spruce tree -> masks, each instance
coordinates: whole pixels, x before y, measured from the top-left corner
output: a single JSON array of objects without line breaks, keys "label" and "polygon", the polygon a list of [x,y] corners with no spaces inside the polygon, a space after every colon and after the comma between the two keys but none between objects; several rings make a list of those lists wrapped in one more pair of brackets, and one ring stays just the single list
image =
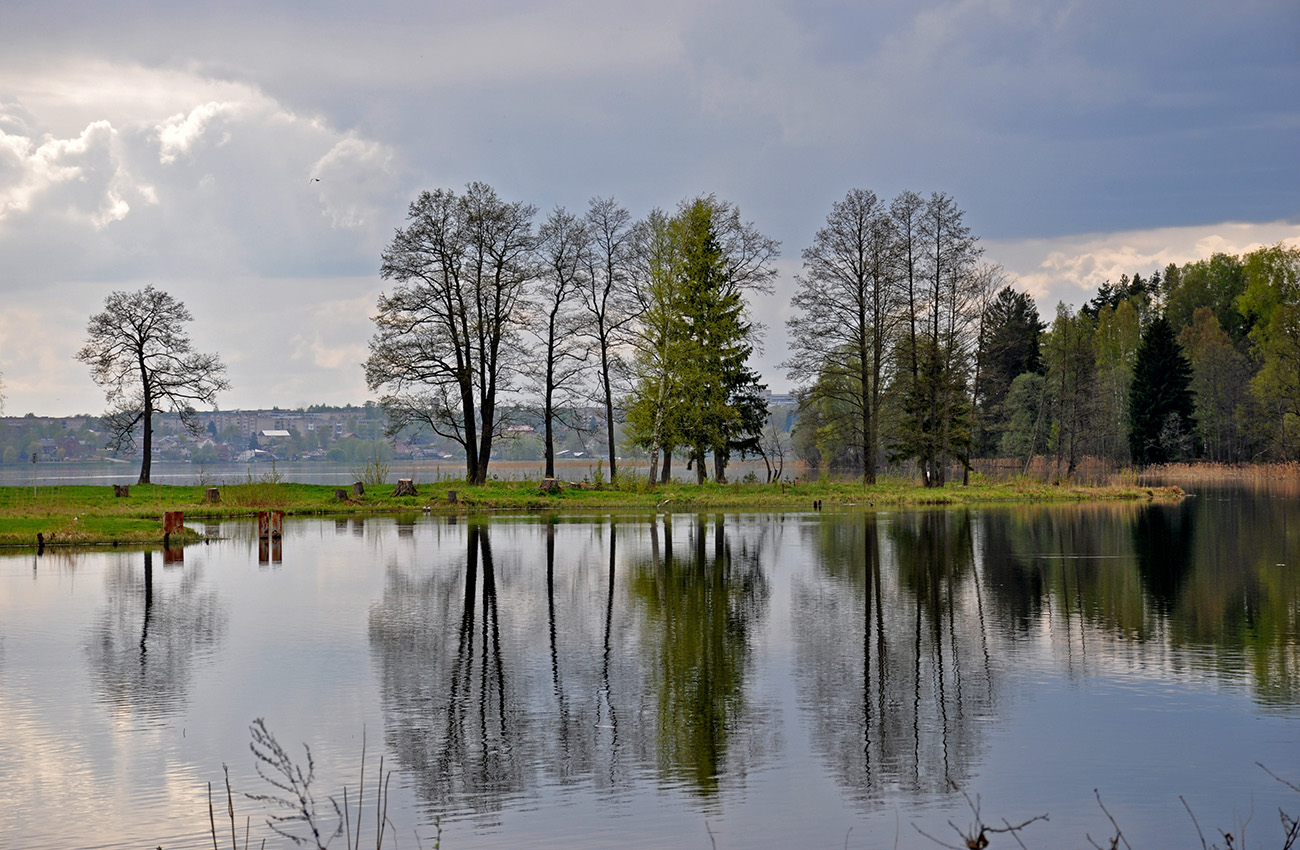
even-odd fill
[{"label": "spruce tree", "polygon": [[1192,426],[1193,400],[1190,388],[1191,369],[1178,344],[1171,326],[1162,316],[1148,327],[1138,348],[1130,394],[1130,449],[1133,462],[1139,466],[1164,463],[1185,453]]}]

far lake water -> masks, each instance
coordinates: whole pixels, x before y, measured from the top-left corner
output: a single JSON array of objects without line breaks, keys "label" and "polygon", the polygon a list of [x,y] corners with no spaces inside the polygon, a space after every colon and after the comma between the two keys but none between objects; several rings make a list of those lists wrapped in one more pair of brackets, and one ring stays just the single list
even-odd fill
[{"label": "far lake water", "polygon": [[[1134,848],[1201,846],[1184,800],[1212,844],[1227,830],[1254,847],[1282,846],[1278,809],[1300,816],[1300,798],[1256,763],[1300,784],[1300,496],[1294,487],[1202,489],[1179,505],[1020,506],[872,512],[369,518],[288,520],[279,550],[260,551],[251,522],[192,523],[217,539],[168,560],[161,551],[0,556],[0,848],[208,848],[209,783],[223,848],[231,846],[223,763],[234,788],[239,847],[250,817],[253,848],[293,846],[266,828],[267,806],[242,795],[270,793],[249,750],[250,725],[257,717],[301,764],[310,745],[321,821],[333,825],[328,796],[355,804],[364,738],[367,764],[362,846],[374,847],[374,791],[380,756],[390,776],[386,848],[505,848],[929,848],[962,842],[949,825],[974,822],[963,791],[992,826],[1048,815],[1019,834],[1029,848],[1108,846],[1114,831],[1097,795]],[[1018,846],[1011,835],[989,835],[993,849]]]},{"label": "far lake water", "polygon": [[[173,461],[154,461],[151,468],[151,483],[175,485],[235,484],[272,477],[298,483],[339,485],[355,481],[362,477],[361,464],[306,461],[198,464]],[[139,459],[132,461],[94,461],[23,463],[0,465],[0,486],[41,486],[75,484],[132,484],[139,478]],[[415,483],[465,478],[465,460],[426,460],[392,460],[388,479],[411,478]],[[608,462],[596,457],[560,459],[556,461],[556,476],[565,481],[608,480]],[[490,475],[501,480],[538,479],[543,478],[544,462],[540,460],[512,461],[494,459],[490,465]],[[751,473],[761,481],[766,479],[766,468],[761,460],[732,460],[727,469],[731,480],[740,481]],[[675,479],[694,481],[695,472],[678,459],[671,469]],[[648,474],[646,461],[619,461],[620,472],[630,470],[642,476]],[[785,462],[784,478],[792,479],[804,473],[802,462]]]}]

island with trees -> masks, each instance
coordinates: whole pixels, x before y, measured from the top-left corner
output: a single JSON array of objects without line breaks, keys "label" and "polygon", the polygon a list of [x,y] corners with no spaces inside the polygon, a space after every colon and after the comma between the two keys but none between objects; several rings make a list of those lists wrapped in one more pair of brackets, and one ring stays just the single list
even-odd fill
[{"label": "island with trees", "polygon": [[[364,375],[378,399],[358,408],[222,412],[216,405],[229,384],[219,355],[194,352],[186,332],[190,311],[160,288],[112,293],[89,321],[85,346],[73,355],[87,365],[110,405],[102,416],[9,418],[0,439],[3,464],[123,455],[140,459],[139,484],[148,484],[154,456],[203,462],[258,459],[375,461],[427,457],[464,463],[458,510],[478,506],[548,507],[563,503],[556,458],[585,457],[600,461],[581,486],[587,504],[690,504],[675,458],[689,470],[704,504],[793,504],[906,502],[899,488],[944,492],[914,501],[964,500],[952,487],[1003,486],[992,498],[1041,498],[1112,480],[1135,486],[1138,473],[1164,463],[1282,463],[1300,460],[1300,248],[1281,244],[1128,274],[1105,284],[1077,310],[1061,303],[1046,322],[1030,294],[989,261],[952,195],[904,192],[889,200],[856,188],[835,203],[808,246],[789,296],[774,290],[780,246],[727,200],[702,194],[638,218],[612,198],[594,198],[582,213],[505,199],[485,183],[421,193],[380,258],[380,274],[390,285],[376,303]],[[778,406],[752,362],[765,330],[753,318],[754,298],[789,297],[787,376],[797,388]],[[556,484],[540,495],[535,482],[495,482],[491,463],[502,458],[539,461],[537,477]],[[761,461],[767,474],[735,483],[727,470],[736,458]]]}]

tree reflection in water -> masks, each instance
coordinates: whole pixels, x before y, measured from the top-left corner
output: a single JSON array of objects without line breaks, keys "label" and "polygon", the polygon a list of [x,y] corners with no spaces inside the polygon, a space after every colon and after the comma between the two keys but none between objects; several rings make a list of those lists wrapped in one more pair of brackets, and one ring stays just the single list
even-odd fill
[{"label": "tree reflection in water", "polygon": [[168,567],[163,574],[179,572],[179,580],[165,582],[161,588],[155,581],[154,552],[148,551],[118,558],[106,575],[107,604],[88,634],[86,649],[89,666],[100,699],[116,713],[155,717],[174,713],[184,706],[195,661],[212,653],[222,636],[225,620],[216,592],[203,587],[199,568]]},{"label": "tree reflection in water", "polygon": [[[742,776],[771,729],[746,698],[750,632],[766,604],[767,585],[759,562],[759,541],[732,538],[723,522],[697,517],[676,540],[672,518],[521,522],[442,527],[436,562],[423,569],[390,565],[383,597],[370,611],[370,641],[381,674],[389,744],[430,810],[490,813],[545,784],[587,783],[598,789],[631,789],[654,766],[669,781],[712,794],[723,774]],[[445,536],[463,534],[451,559]]]},{"label": "tree reflection in water", "polygon": [[[506,797],[525,788],[524,766],[516,752],[525,739],[511,693],[501,649],[495,568],[488,531],[483,523],[471,521],[466,529],[463,556],[442,562],[429,576],[414,576],[390,567],[383,600],[371,611],[370,630],[372,644],[381,659],[384,698],[391,715],[389,742],[398,759],[411,773],[421,796],[427,801],[468,800],[480,810],[495,810]],[[479,581],[482,585],[482,606],[479,612]]]},{"label": "tree reflection in water", "polygon": [[645,608],[645,648],[649,686],[655,695],[657,762],[661,772],[706,795],[715,793],[722,775],[740,776],[769,749],[770,721],[751,705],[746,679],[751,665],[751,635],[765,612],[770,591],[757,546],[728,536],[723,515],[715,517],[711,532],[705,515],[696,515],[687,528],[685,546],[677,548],[672,517],[664,516],[662,545],[658,522],[651,524],[651,553],[631,563],[631,594]]},{"label": "tree reflection in water", "polygon": [[913,793],[941,793],[965,784],[975,763],[982,721],[992,713],[996,691],[980,583],[975,568],[971,522],[964,512],[929,511],[887,515],[869,514],[820,517],[803,528],[822,570],[795,583],[792,602],[801,704],[812,720],[811,739],[841,784],[863,803],[877,802],[899,786]]},{"label": "tree reflection in water", "polygon": [[[1071,675],[1084,675],[1118,653],[1149,657],[1152,663],[1200,669],[1226,681],[1247,681],[1257,699],[1265,705],[1294,706],[1300,699],[1300,626],[1294,614],[1300,607],[1300,571],[1285,567],[1285,553],[1300,529],[1286,523],[1286,514],[1298,510],[1294,496],[1279,500],[1266,491],[1234,491],[1229,499],[1209,487],[1199,495],[1174,505],[1107,505],[1017,508],[986,512],[981,524],[985,574],[996,619],[1011,622],[1020,637],[1044,639],[1063,659]],[[1279,529],[1283,534],[1260,533],[1261,529]]]}]

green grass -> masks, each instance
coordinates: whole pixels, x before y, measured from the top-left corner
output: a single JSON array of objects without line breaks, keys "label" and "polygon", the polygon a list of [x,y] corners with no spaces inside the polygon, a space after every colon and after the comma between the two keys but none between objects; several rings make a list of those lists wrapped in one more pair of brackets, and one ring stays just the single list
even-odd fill
[{"label": "green grass", "polygon": [[290,515],[334,515],[356,513],[460,513],[478,511],[523,512],[581,512],[612,509],[641,510],[806,510],[819,501],[823,509],[865,509],[906,506],[1023,502],[1075,502],[1113,500],[1168,500],[1182,497],[1179,488],[1130,485],[1091,487],[1045,484],[1027,479],[926,489],[904,479],[883,479],[871,487],[857,482],[816,481],[773,485],[750,483],[696,485],[677,482],[652,486],[644,479],[624,478],[617,483],[565,485],[557,492],[542,492],[537,481],[493,481],[478,487],[447,480],[417,486],[417,496],[394,497],[392,485],[370,486],[360,498],[337,499],[335,486],[258,481],[220,487],[220,503],[207,504],[203,486],[133,485],[128,498],[115,497],[112,488],[104,485],[63,485],[37,488],[0,487],[0,545],[34,547],[38,532],[51,544],[161,543],[163,512],[182,511],[188,521],[250,516],[261,510],[280,510]]}]

